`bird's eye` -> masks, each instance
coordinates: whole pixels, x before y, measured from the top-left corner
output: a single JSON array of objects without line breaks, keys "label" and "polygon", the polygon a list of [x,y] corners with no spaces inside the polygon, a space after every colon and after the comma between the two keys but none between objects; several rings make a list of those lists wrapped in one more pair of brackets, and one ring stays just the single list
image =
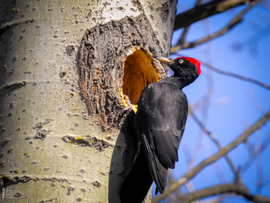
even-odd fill
[{"label": "bird's eye", "polygon": [[184,61],[183,59],[179,59],[179,61],[177,61],[181,64],[185,62]]}]

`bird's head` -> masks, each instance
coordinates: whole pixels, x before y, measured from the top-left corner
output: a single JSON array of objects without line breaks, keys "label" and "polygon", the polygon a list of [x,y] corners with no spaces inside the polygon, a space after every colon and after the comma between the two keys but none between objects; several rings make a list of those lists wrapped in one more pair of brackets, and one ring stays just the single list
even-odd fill
[{"label": "bird's head", "polygon": [[199,75],[200,75],[201,71],[200,67],[201,65],[199,61],[193,58],[189,57],[181,57],[174,59],[170,59],[162,57],[159,57],[158,60],[162,62],[167,64],[173,71],[174,73],[173,77],[178,77],[181,81],[185,83],[184,86],[186,86],[190,84],[196,80]]}]

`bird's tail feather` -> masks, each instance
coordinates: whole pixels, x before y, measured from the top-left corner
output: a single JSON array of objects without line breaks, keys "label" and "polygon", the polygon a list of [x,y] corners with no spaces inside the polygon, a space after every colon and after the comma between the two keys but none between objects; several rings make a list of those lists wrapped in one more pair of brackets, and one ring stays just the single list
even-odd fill
[{"label": "bird's tail feather", "polygon": [[120,195],[121,203],[142,203],[150,188],[152,184],[153,180],[150,173],[144,154],[140,152],[138,155],[133,167],[131,171],[128,175],[121,187]]},{"label": "bird's tail feather", "polygon": [[144,154],[147,154],[146,158],[147,164],[150,169],[150,172],[153,179],[157,187],[155,194],[159,193],[157,192],[158,190],[161,194],[164,192],[167,182],[167,174],[168,170],[161,164],[155,153],[153,153],[147,140],[145,136],[146,135],[142,135],[143,139],[142,138],[143,143],[142,147],[143,145]]}]

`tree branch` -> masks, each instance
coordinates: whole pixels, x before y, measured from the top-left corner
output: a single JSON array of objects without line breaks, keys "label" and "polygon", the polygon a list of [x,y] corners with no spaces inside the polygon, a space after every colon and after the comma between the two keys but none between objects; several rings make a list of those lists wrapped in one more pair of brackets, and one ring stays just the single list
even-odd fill
[{"label": "tree branch", "polygon": [[208,3],[201,5],[182,13],[177,15],[175,19],[174,27],[174,31],[187,26],[198,21],[206,18],[213,15],[224,12],[225,11],[238,6],[251,2],[255,1],[257,0],[215,0]]},{"label": "tree branch", "polygon": [[232,18],[230,22],[220,30],[217,32],[211,34],[196,41],[192,42],[182,42],[184,43],[180,44],[180,39],[179,41],[176,45],[171,48],[171,54],[183,49],[192,48],[199,45],[209,41],[222,35],[226,33],[230,30],[236,25],[242,21],[242,18],[244,14],[248,11],[254,6],[259,3],[259,1],[255,1],[251,3],[248,6],[240,12],[233,18]]},{"label": "tree branch", "polygon": [[270,198],[269,198],[265,196],[255,195],[256,196],[251,195],[248,189],[242,184],[238,185],[233,183],[229,184],[226,184],[216,185],[212,187],[206,188],[192,192],[183,196],[180,200],[181,203],[191,202],[202,198],[215,195],[224,194],[234,193],[238,195],[244,196],[247,200],[255,202],[270,202]]},{"label": "tree branch", "polygon": [[[186,26],[184,29],[184,31],[183,31],[181,36],[177,43],[177,45],[183,44],[185,41],[186,36],[189,30],[190,26]],[[200,5],[203,0],[197,0],[195,6],[196,8],[196,6]]]},{"label": "tree branch", "polygon": [[248,95],[251,100],[251,101],[253,104],[258,110],[259,111],[263,114],[267,113],[266,112],[266,111],[262,104],[258,102],[258,101],[255,96],[254,93],[251,88],[247,88],[246,91]]},{"label": "tree branch", "polygon": [[[192,110],[189,110],[190,115],[192,116],[195,121],[200,127],[204,133],[206,133],[215,144],[218,148],[219,149],[223,148],[222,147],[218,140],[216,138],[213,133],[212,133],[208,130],[206,128],[203,124],[193,112]],[[226,160],[230,166],[232,170],[236,175],[237,171],[234,166],[232,162],[228,156],[226,155],[224,156]]]},{"label": "tree branch", "polygon": [[225,195],[219,195],[221,196],[211,198],[207,198],[209,199],[203,201],[199,201],[199,203],[217,203],[224,202],[224,200],[228,197]]},{"label": "tree branch", "polygon": [[246,161],[245,162],[241,167],[240,173],[243,174],[250,166],[256,157],[259,155],[266,149],[270,142],[270,132],[267,137],[264,140],[261,145],[256,148],[251,154],[250,152],[250,158]]},{"label": "tree branch", "polygon": [[225,71],[221,70],[216,68],[210,64],[205,62],[201,62],[202,65],[204,65],[210,69],[218,73],[232,77],[242,80],[250,82],[256,84],[265,88],[269,90],[270,90],[270,86],[260,82],[261,81],[259,81],[249,78],[239,75]]},{"label": "tree branch", "polygon": [[161,200],[166,198],[176,189],[184,184],[189,180],[199,173],[201,170],[210,164],[216,161],[220,158],[225,155],[233,149],[237,147],[240,143],[245,142],[246,139],[253,133],[258,130],[261,126],[265,124],[268,119],[270,119],[270,111],[262,117],[252,126],[246,130],[243,134],[238,137],[231,143],[225,147],[220,149],[220,151],[208,158],[201,162],[199,165],[192,169],[167,189],[165,190],[163,194],[156,196],[152,199],[152,203],[156,203],[161,201]]}]

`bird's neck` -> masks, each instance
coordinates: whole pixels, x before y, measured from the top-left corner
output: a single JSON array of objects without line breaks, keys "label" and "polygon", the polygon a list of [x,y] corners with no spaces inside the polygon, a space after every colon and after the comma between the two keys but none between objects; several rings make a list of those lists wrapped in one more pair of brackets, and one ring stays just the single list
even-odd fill
[{"label": "bird's neck", "polygon": [[170,83],[171,84],[175,85],[181,89],[186,86],[184,82],[185,81],[182,81],[179,77],[171,76],[172,77],[168,77],[162,80],[162,82]]}]

